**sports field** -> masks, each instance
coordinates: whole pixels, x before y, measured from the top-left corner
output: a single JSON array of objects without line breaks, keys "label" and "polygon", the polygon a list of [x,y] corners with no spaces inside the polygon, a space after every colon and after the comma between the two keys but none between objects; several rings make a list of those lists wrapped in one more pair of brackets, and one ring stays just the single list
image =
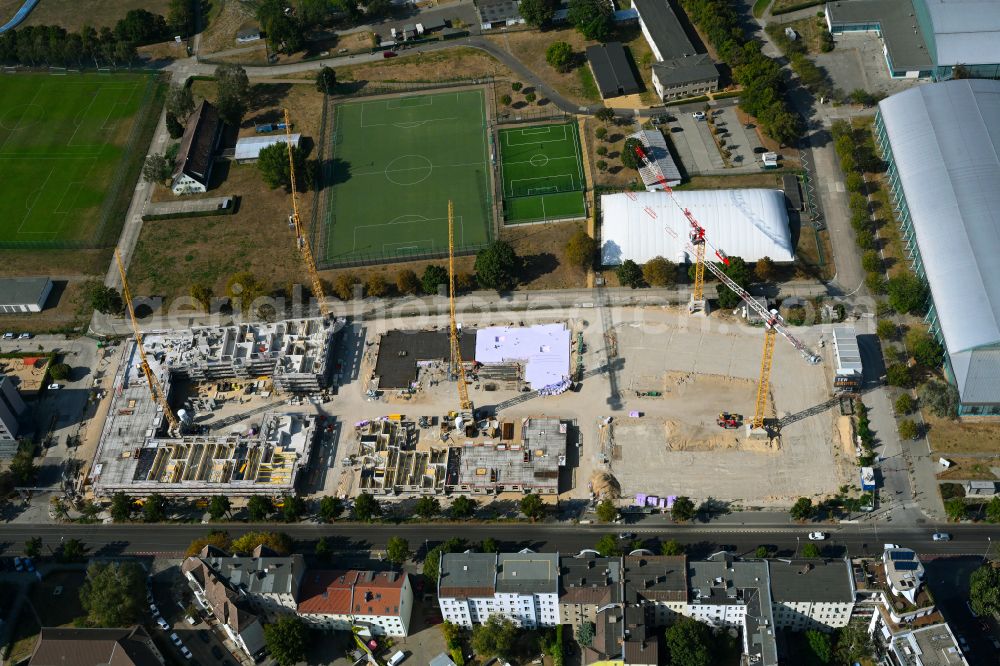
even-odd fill
[{"label": "sports field", "polygon": [[57,247],[66,243],[96,244],[105,207],[117,196],[117,190],[112,185],[120,185],[124,179],[116,175],[121,166],[125,145],[138,110],[151,85],[151,78],[145,75],[72,74],[64,76],[41,74],[0,75],[0,205],[0,247]]},{"label": "sports field", "polygon": [[505,223],[512,224],[533,221],[583,217],[585,213],[583,193],[585,182],[576,124],[566,123],[500,130],[499,135]]},{"label": "sports field", "polygon": [[323,256],[330,265],[361,261],[393,261],[430,253],[448,252],[447,200],[454,201],[456,249],[475,248],[488,242],[491,235],[491,211],[485,105],[482,90],[465,91],[368,100],[337,105],[334,110],[333,181],[327,216],[327,236]]}]

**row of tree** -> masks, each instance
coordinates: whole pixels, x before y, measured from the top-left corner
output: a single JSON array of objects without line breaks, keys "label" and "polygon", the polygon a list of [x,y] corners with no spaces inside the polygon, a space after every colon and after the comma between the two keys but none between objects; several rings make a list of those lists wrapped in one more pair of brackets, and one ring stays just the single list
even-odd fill
[{"label": "row of tree", "polygon": [[9,65],[87,67],[117,66],[134,62],[137,58],[136,47],[165,40],[175,35],[189,35],[193,29],[194,16],[189,0],[171,0],[167,17],[141,9],[131,10],[112,27],[105,26],[98,29],[85,24],[79,32],[70,32],[59,26],[27,26],[7,31],[0,36],[0,62]]}]

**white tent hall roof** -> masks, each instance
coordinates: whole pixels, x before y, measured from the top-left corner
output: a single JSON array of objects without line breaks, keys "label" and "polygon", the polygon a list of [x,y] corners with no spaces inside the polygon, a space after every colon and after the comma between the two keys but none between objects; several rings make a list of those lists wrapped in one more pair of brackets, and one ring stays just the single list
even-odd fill
[{"label": "white tent hall roof", "polygon": [[[704,228],[709,242],[730,256],[738,256],[747,261],[756,261],[766,256],[777,262],[791,262],[794,258],[784,194],[780,190],[757,189],[734,189],[730,190],[695,190],[675,191],[674,196],[679,204],[688,209]],[[686,251],[689,223],[681,210],[665,192],[635,192],[601,196],[602,223],[601,228],[601,260],[603,265],[618,265],[628,258],[640,264],[658,256],[677,262],[693,260]]]},{"label": "white tent hall roof", "polygon": [[476,361],[485,364],[520,362],[525,364],[524,377],[533,390],[537,390],[560,383],[570,376],[570,332],[564,324],[548,324],[523,327],[500,326],[478,329],[476,335]]}]

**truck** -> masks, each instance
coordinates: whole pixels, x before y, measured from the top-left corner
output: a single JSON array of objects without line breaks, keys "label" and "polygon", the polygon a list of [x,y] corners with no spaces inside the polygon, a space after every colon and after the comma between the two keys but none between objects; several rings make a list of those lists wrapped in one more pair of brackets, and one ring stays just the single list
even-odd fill
[{"label": "truck", "polygon": [[876,482],[874,468],[870,467],[862,467],[860,471],[861,485],[863,491],[868,492],[876,490]]}]

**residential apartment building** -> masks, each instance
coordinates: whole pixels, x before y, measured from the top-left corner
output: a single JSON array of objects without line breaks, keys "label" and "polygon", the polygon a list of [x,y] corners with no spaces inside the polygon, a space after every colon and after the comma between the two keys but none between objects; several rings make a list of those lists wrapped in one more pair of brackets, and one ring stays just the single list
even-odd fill
[{"label": "residential apartment building", "polygon": [[574,636],[578,627],[585,622],[597,625],[597,609],[607,606],[620,604],[622,600],[622,562],[620,557],[601,557],[591,553],[573,557],[560,557],[559,596],[559,616],[561,623],[571,625]]},{"label": "residential apartment building", "polygon": [[656,59],[651,66],[651,79],[658,95],[664,101],[702,95],[718,90],[719,72],[711,57],[704,53],[699,53],[697,48],[688,36],[673,8],[668,0],[635,0],[632,5],[638,15],[639,26]]},{"label": "residential apartment building", "polygon": [[643,609],[645,623],[653,627],[659,627],[668,624],[684,613],[688,604],[687,562],[685,556],[657,556],[643,555],[622,557],[622,580],[623,584],[622,599],[627,607],[636,606]]},{"label": "residential apartment building", "polygon": [[443,619],[465,627],[485,622],[492,613],[499,613],[511,619],[519,626],[527,628],[555,626],[560,623],[559,606],[559,554],[539,554],[527,551],[503,554],[483,553],[458,553],[442,555],[439,564],[438,596]]},{"label": "residential apartment building", "polygon": [[145,629],[139,625],[123,628],[42,628],[31,656],[27,663],[30,666],[93,666],[98,663],[116,666],[155,666],[165,664],[164,658]]},{"label": "residential apartment building", "polygon": [[406,573],[347,570],[342,571],[319,570],[307,572],[301,588],[297,610],[299,616],[314,627],[326,630],[350,630],[355,626],[362,625],[368,627],[372,635],[385,635],[395,637],[407,637],[413,603],[412,587]]},{"label": "residential apartment building", "polygon": [[260,617],[251,611],[244,595],[231,587],[200,557],[189,557],[182,565],[182,571],[189,583],[199,604],[214,616],[225,633],[251,660],[263,653],[265,647],[263,624]]},{"label": "residential apartment building", "polygon": [[195,559],[199,560],[232,589],[240,594],[252,609],[270,618],[278,614],[296,613],[300,584],[305,572],[305,563],[302,555],[276,556],[262,546],[258,546],[250,557],[229,556],[209,546]]},{"label": "residential apartment building", "polygon": [[772,600],[772,610],[775,624],[778,628],[796,631],[804,631],[812,629],[829,630],[846,626],[850,620],[855,606],[856,592],[850,562],[846,560],[802,559],[782,559],[767,561]]},{"label": "residential apartment building", "polygon": [[10,377],[0,374],[0,439],[15,440],[20,430],[18,418],[27,411],[27,407]]}]

